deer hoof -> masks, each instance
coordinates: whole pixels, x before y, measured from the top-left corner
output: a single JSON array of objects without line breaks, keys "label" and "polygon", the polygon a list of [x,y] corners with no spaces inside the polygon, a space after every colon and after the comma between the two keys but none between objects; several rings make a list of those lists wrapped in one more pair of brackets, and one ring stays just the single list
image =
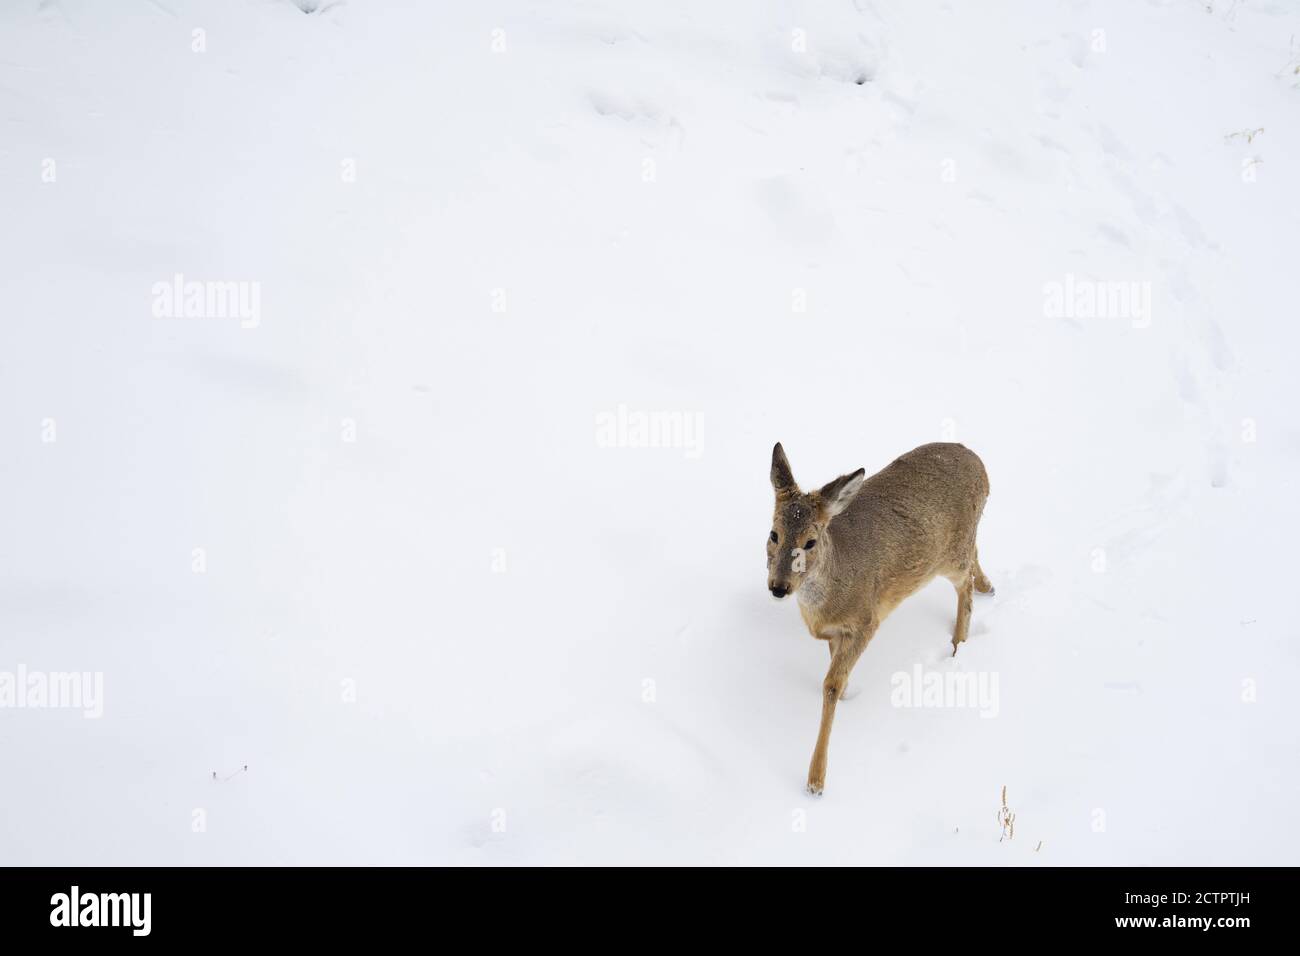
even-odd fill
[{"label": "deer hoof", "polygon": [[822,796],[824,788],[824,783],[809,781],[806,785],[805,789],[808,794],[814,796]]}]

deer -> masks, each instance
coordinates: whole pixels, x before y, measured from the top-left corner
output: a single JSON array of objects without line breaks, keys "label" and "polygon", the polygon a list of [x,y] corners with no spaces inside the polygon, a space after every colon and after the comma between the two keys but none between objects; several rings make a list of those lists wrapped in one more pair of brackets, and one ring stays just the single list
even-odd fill
[{"label": "deer", "polygon": [[770,477],[776,500],[767,546],[768,590],[777,601],[795,594],[803,622],[814,639],[827,641],[831,662],[823,684],[821,722],[808,773],[806,792],[819,797],[824,791],[830,733],[837,703],[845,693],[850,673],[885,618],[907,598],[940,575],[952,582],[957,592],[956,620],[951,640],[954,657],[968,635],[974,592],[993,595],[994,587],[979,565],[976,531],[989,491],[988,477],[980,457],[959,443],[928,443],[906,453],[869,478],[861,468],[806,493],[797,484],[781,443],[773,447]]}]

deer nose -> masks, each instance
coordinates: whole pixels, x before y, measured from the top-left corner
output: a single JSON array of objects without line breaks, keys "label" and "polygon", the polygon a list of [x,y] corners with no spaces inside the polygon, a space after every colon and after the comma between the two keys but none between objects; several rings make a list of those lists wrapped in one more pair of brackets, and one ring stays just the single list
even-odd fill
[{"label": "deer nose", "polygon": [[770,587],[771,593],[778,599],[784,598],[789,593],[789,589],[787,587],[779,585],[774,585]]}]

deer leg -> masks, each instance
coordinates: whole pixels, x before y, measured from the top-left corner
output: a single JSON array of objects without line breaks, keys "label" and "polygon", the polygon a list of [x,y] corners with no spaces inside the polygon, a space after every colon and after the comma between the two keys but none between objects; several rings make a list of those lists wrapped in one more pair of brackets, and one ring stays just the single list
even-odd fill
[{"label": "deer leg", "polygon": [[[840,692],[839,700],[849,700],[857,696],[859,690],[858,686],[850,683],[846,677],[844,685]],[[828,642],[828,646],[832,663],[834,660],[839,646],[842,640],[848,640],[848,638],[833,637]]]},{"label": "deer leg", "polygon": [[[860,685],[851,682],[846,678],[844,686],[840,693],[840,700],[850,700],[857,696],[860,691]],[[832,638],[828,642],[831,658],[833,663],[841,638]],[[849,640],[846,637],[842,640]]]},{"label": "deer leg", "polygon": [[830,666],[823,684],[821,723],[808,775],[807,792],[818,796],[823,792],[826,771],[828,744],[836,706],[847,685],[849,674],[874,633],[874,624],[869,628],[846,634],[835,643]]},{"label": "deer leg", "polygon": [[974,590],[983,594],[994,594],[994,586],[985,574],[980,566],[978,559],[977,548],[973,557]]},{"label": "deer leg", "polygon": [[972,605],[973,575],[968,571],[952,578],[953,583],[957,590],[958,600],[957,616],[952,639],[953,655],[956,656],[958,645],[967,640]]}]

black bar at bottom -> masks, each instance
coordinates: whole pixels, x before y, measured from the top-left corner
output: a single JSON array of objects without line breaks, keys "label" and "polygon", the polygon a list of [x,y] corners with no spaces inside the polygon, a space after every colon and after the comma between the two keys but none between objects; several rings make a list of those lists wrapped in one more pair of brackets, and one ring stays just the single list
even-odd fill
[{"label": "black bar at bottom", "polygon": [[731,942],[755,934],[803,932],[838,948],[875,924],[923,927],[926,944],[948,938],[970,942],[971,934],[1004,931],[1056,933],[1042,940],[1108,937],[1150,941],[1204,939],[1227,944],[1275,934],[1287,927],[1281,905],[1295,870],[1270,868],[994,869],[883,869],[731,870],[725,873],[678,869],[594,874],[588,870],[336,868],[286,869],[224,868],[0,868],[0,917],[6,942],[57,942],[60,935],[90,945],[117,939],[197,940],[228,944],[280,940],[328,945],[406,939],[412,931],[465,931],[483,943],[519,937],[543,945],[550,936],[597,933],[613,946],[621,934],[659,936],[684,927]]}]

